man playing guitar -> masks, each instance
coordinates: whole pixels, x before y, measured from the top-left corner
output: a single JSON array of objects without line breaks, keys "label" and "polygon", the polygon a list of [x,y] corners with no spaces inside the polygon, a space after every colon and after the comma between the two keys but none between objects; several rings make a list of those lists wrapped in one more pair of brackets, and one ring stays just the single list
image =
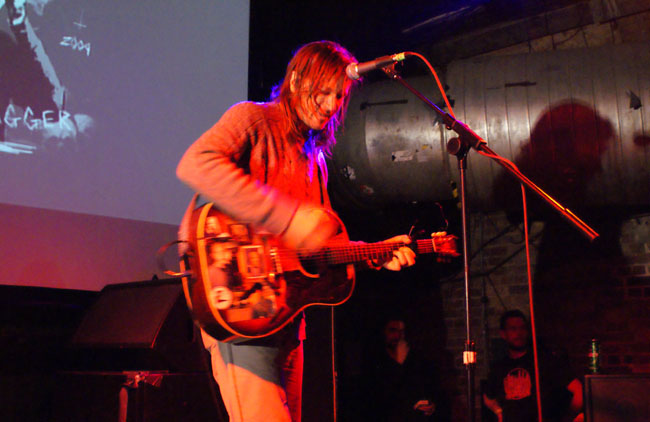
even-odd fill
[{"label": "man playing guitar", "polygon": [[[281,246],[289,250],[300,250],[301,255],[316,254],[343,231],[332,212],[326,187],[327,175],[325,156],[330,153],[335,141],[334,134],[343,120],[351,90],[356,82],[345,76],[346,65],[357,61],[347,50],[334,42],[321,41],[307,44],[298,50],[288,65],[284,80],[274,89],[270,101],[265,103],[242,102],[231,107],[218,122],[189,147],[177,167],[177,177],[212,203],[219,212],[242,225],[223,223],[234,228],[221,245],[227,245],[239,236],[239,230],[249,227],[277,238]],[[211,354],[213,372],[232,422],[245,421],[300,421],[303,358],[304,320],[301,311],[272,335],[250,339],[242,338],[226,342],[216,340],[203,330],[204,344]],[[405,245],[411,242],[408,236],[399,236],[385,242],[399,242],[383,259],[369,259],[369,265],[395,270],[414,264],[415,253]],[[249,288],[239,295],[242,304],[254,294],[265,298],[255,312],[273,312],[273,296],[262,282],[259,288]],[[262,256],[253,249],[245,249],[250,255],[236,272],[247,280],[259,274]],[[230,258],[228,247],[216,247],[206,254],[206,261],[225,268]],[[202,226],[202,236],[192,235],[197,239],[212,239],[210,244],[219,243],[220,228],[210,233],[210,226],[216,217],[206,214]],[[187,213],[181,228],[181,240],[190,239],[191,213]],[[221,285],[213,288],[217,295],[212,304],[218,308],[223,298],[219,292],[228,293]]]}]

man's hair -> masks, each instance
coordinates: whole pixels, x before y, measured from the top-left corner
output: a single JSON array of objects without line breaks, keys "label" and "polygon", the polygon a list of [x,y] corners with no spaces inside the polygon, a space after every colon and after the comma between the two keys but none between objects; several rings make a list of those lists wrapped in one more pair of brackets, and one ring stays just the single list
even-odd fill
[{"label": "man's hair", "polygon": [[[305,95],[300,92],[292,93],[290,87],[291,73],[296,72],[296,84],[300,87],[302,81],[307,80],[311,82],[310,91],[306,94],[310,96],[318,89],[333,79],[343,80],[347,77],[345,71],[347,65],[357,61],[351,53],[339,44],[331,41],[317,41],[303,45],[297,50],[288,65],[283,81],[273,88],[271,96],[271,101],[280,103],[288,116],[288,126],[287,130],[291,135],[302,137],[298,125],[298,120],[292,101],[296,95]],[[310,137],[315,143],[314,147],[323,150],[326,154],[330,154],[335,143],[334,133],[342,123],[349,101],[349,93],[348,91],[340,109],[330,120],[325,128],[320,131],[313,131]],[[357,85],[359,81],[354,81],[352,85]]]},{"label": "man's hair", "polygon": [[520,318],[526,323],[527,323],[527,319],[525,315],[520,310],[516,309],[512,310],[509,310],[503,313],[500,318],[500,330],[504,330],[508,319],[513,318]]},{"label": "man's hair", "polygon": [[396,321],[400,321],[406,324],[406,320],[404,315],[401,312],[397,311],[393,311],[383,316],[381,320],[382,326],[382,328],[385,328],[388,324],[390,322]]}]

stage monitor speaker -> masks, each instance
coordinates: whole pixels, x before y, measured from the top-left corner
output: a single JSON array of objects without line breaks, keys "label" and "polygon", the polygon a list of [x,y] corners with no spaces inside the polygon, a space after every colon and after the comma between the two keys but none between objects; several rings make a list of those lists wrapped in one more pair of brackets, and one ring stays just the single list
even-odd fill
[{"label": "stage monitor speaker", "polygon": [[71,342],[71,351],[74,363],[68,369],[83,370],[107,370],[114,371],[137,370],[164,370],[176,372],[206,371],[208,367],[199,331],[194,324],[186,305],[180,280],[170,280],[139,282],[108,285],[100,293],[98,298],[85,314]]},{"label": "stage monitor speaker", "polygon": [[646,375],[586,375],[585,380],[585,416],[587,422],[645,422],[650,421],[650,374]]}]

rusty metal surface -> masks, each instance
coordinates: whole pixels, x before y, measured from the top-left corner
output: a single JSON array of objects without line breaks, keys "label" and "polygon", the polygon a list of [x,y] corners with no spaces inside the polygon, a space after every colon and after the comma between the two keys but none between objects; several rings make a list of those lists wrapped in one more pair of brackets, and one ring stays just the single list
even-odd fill
[{"label": "rusty metal surface", "polygon": [[[650,46],[646,43],[508,56],[488,56],[451,63],[444,80],[450,86],[448,93],[455,101],[454,114],[488,141],[493,151],[513,161],[536,183],[570,207],[650,205]],[[363,201],[394,202],[451,199],[449,181],[457,179],[456,159],[448,155],[445,149],[446,140],[454,135],[435,123],[435,115],[408,91],[395,82],[387,81],[365,87],[353,97],[346,122],[334,155],[334,169],[347,183],[349,192]],[[516,200],[518,187],[509,182],[502,169],[490,160],[471,151],[468,172],[469,198],[472,204],[484,210],[491,210]],[[419,78],[410,82],[436,103],[440,101],[433,79]]]}]

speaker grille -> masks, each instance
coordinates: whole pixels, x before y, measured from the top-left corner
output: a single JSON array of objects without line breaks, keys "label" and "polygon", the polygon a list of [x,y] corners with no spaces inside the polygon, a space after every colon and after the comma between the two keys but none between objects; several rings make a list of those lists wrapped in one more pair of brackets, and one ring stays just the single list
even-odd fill
[{"label": "speaker grille", "polygon": [[72,370],[113,371],[149,370],[179,372],[205,371],[209,369],[209,363],[197,328],[194,324],[186,305],[179,278],[161,281],[126,283],[106,286],[100,293],[99,297],[86,313],[73,337],[71,344],[70,363],[67,368]]},{"label": "speaker grille", "polygon": [[130,347],[153,348],[158,334],[166,318],[182,291],[182,287],[176,283],[169,284],[129,283],[130,284],[110,285],[103,289],[98,299],[85,315],[73,339],[73,344],[81,346]]}]

